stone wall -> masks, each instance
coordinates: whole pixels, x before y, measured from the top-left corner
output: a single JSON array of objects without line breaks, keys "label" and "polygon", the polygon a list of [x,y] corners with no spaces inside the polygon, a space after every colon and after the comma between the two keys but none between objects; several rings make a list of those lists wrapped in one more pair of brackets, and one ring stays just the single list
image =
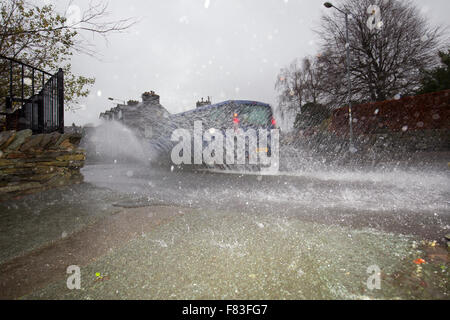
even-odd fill
[{"label": "stone wall", "polygon": [[[450,90],[444,91],[403,98],[402,99],[368,103],[368,104],[357,105],[352,108],[353,124],[354,135],[363,134],[410,131],[435,130],[450,130]],[[329,129],[335,133],[341,135],[347,135],[349,131],[348,108],[344,107],[333,111],[332,120]]]},{"label": "stone wall", "polygon": [[354,146],[357,150],[356,154],[349,155],[349,129],[348,108],[341,108],[333,111],[331,117],[325,120],[321,124],[300,129],[285,137],[283,142],[297,148],[310,151],[316,155],[321,155],[336,159],[350,157],[351,159],[370,160],[378,159],[382,160],[410,158],[414,158],[415,154],[434,153],[448,154],[450,150],[450,89],[445,91],[381,102],[376,102],[354,106],[352,111],[353,119]]},{"label": "stone wall", "polygon": [[[354,143],[359,153],[364,154],[373,153],[383,157],[393,156],[397,153],[412,153],[420,151],[435,152],[450,151],[450,130],[444,129],[429,130],[379,133],[365,134],[359,134],[354,136]],[[349,149],[349,140],[347,136],[338,135],[332,132],[324,130],[316,130],[313,134],[306,136],[300,133],[288,138],[291,139],[285,143],[292,143],[301,147],[307,146],[318,152],[332,153],[336,155]]]},{"label": "stone wall", "polygon": [[78,148],[81,138],[81,134],[63,134],[57,133],[32,135],[31,130],[17,131],[5,131],[0,133],[0,201],[6,200],[20,196],[67,185],[80,183],[84,180],[79,170],[83,167],[85,159],[85,151]]}]

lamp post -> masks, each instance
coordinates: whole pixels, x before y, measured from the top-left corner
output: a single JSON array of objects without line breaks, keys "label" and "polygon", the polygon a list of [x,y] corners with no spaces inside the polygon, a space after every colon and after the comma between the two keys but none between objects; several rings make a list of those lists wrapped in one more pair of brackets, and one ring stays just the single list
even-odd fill
[{"label": "lamp post", "polygon": [[350,72],[350,54],[349,31],[349,13],[346,9],[345,11],[336,7],[330,2],[325,2],[324,5],[327,8],[334,8],[345,15],[346,31],[346,46],[345,44],[346,50],[347,69],[348,91],[348,95],[347,99],[349,111],[349,126],[350,136],[349,151],[353,153],[356,151],[353,144],[353,126],[352,111],[351,94],[352,86]]},{"label": "lamp post", "polygon": [[109,96],[108,100],[113,101],[120,102],[124,104],[122,105],[126,105],[126,104],[125,100],[117,99],[110,97]]}]

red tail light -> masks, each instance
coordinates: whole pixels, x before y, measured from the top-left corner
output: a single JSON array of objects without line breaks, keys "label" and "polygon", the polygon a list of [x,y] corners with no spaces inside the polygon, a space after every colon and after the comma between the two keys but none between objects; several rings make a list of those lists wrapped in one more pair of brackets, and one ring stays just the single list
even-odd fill
[{"label": "red tail light", "polygon": [[235,113],[234,116],[233,121],[235,124],[239,124],[240,120],[238,118],[238,114]]},{"label": "red tail light", "polygon": [[274,117],[273,116],[271,122],[273,126],[276,126],[276,121]]}]

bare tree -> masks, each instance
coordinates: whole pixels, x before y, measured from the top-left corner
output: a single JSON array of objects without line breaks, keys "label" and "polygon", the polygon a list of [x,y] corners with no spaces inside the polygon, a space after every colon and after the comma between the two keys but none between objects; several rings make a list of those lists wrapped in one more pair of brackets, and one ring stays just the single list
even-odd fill
[{"label": "bare tree", "polygon": [[286,123],[293,122],[297,115],[303,113],[303,106],[308,103],[319,104],[323,99],[323,83],[326,79],[323,74],[323,70],[320,65],[320,61],[318,57],[307,57],[301,60],[296,59],[286,68],[281,69],[276,82],[275,87],[279,94],[278,98],[280,115]]},{"label": "bare tree", "polygon": [[[352,100],[359,101],[382,101],[398,95],[405,95],[414,93],[419,86],[421,77],[420,70],[427,69],[436,64],[436,52],[443,46],[443,29],[439,27],[432,27],[412,2],[405,0],[343,0],[338,6],[351,14],[349,24],[351,59],[351,78],[353,86]],[[347,87],[345,83],[346,66],[345,57],[346,44],[344,15],[336,10],[330,11],[322,17],[320,29],[317,31],[322,41],[321,52],[319,63],[322,72],[327,78],[322,89],[330,106],[339,106],[346,103],[347,93]],[[377,22],[377,28],[369,28],[368,21],[375,12],[379,9],[381,20]]]},{"label": "bare tree", "polygon": [[303,71],[299,66],[299,61],[296,59],[286,68],[281,69],[276,82],[275,87],[279,94],[279,106],[280,110],[283,115],[287,112],[294,111],[301,112],[301,107],[304,100],[305,92],[305,75]]},{"label": "bare tree", "polygon": [[303,72],[305,75],[305,99],[309,102],[314,104],[321,103],[323,99],[323,88],[326,80],[326,76],[323,68],[321,64],[321,56],[319,55],[316,57],[307,57],[303,59]]}]

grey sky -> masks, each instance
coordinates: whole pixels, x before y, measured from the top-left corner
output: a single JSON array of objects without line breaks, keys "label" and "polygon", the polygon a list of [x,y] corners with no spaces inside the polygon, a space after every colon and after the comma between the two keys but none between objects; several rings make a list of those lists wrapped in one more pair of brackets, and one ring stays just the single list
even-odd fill
[{"label": "grey sky", "polygon": [[[111,97],[123,100],[140,99],[141,92],[153,90],[161,95],[161,103],[172,113],[180,112],[194,107],[196,101],[202,97],[211,96],[214,102],[232,99],[247,99],[276,104],[275,80],[280,69],[288,64],[295,58],[317,53],[316,36],[311,30],[318,25],[320,15],[326,10],[322,4],[324,0],[145,0],[111,1],[109,7],[112,19],[131,17],[139,18],[140,22],[126,33],[110,35],[108,43],[99,37],[93,39],[101,61],[88,56],[75,56],[72,61],[74,73],[97,78],[89,98],[83,99],[80,111],[66,113],[66,124],[98,123],[98,114],[114,105],[106,98]],[[447,23],[450,1],[446,0],[416,1],[423,12],[435,23]],[[85,8],[88,0],[74,0],[73,4]],[[63,4],[58,0],[58,7]]]}]

